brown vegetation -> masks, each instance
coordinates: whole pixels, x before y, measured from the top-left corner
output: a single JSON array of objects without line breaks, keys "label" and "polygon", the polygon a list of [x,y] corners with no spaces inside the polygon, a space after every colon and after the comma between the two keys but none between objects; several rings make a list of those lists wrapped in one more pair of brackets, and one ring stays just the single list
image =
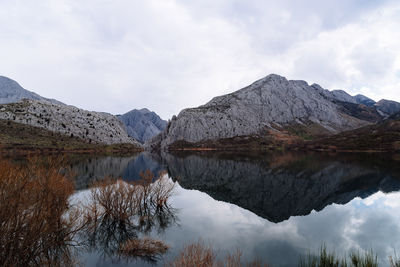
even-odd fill
[{"label": "brown vegetation", "polygon": [[161,231],[171,224],[176,222],[175,210],[169,206],[167,201],[172,194],[174,187],[174,183],[162,175],[154,182],[154,175],[149,171],[141,173],[142,179],[134,182],[128,182],[117,179],[107,178],[94,184],[91,188],[91,192],[90,203],[84,209],[83,223],[86,228],[81,233],[81,239],[90,241],[87,244],[88,248],[101,249],[105,257],[112,258],[133,258],[138,257],[144,260],[154,262],[169,248],[162,241],[154,240],[147,237],[143,239],[139,238],[139,234],[150,232],[155,226],[157,230]]},{"label": "brown vegetation", "polygon": [[267,264],[263,264],[257,260],[247,263],[243,263],[241,259],[243,253],[238,249],[232,254],[227,254],[223,260],[217,260],[217,253],[210,244],[206,244],[200,240],[195,243],[191,244],[185,246],[172,262],[167,263],[166,266],[173,267],[239,267],[243,266],[254,267],[267,267]]},{"label": "brown vegetation", "polygon": [[399,144],[400,140],[400,122],[399,118],[394,120],[388,120],[381,123],[363,127],[358,129],[344,132],[334,135],[301,144],[293,148],[305,150],[335,151],[364,152],[399,152],[400,148]]},{"label": "brown vegetation", "polygon": [[47,158],[43,160],[36,158],[20,164],[15,164],[8,160],[0,160],[0,266],[71,266],[76,265],[75,253],[83,249],[103,250],[104,255],[127,259],[139,257],[153,262],[169,248],[161,241],[146,238],[142,239],[138,237],[139,233],[151,230],[154,226],[163,229],[176,221],[174,210],[166,202],[173,192],[174,184],[163,177],[153,182],[153,175],[149,172],[143,173],[143,179],[135,183],[129,183],[109,178],[99,182],[91,190],[91,203],[87,206],[71,205],[69,199],[75,190],[70,178],[66,176],[61,159]]},{"label": "brown vegetation", "polygon": [[0,266],[64,266],[72,265],[73,259],[70,248],[74,246],[73,237],[78,229],[74,226],[78,213],[73,212],[68,216],[62,216],[69,208],[68,199],[74,189],[70,180],[60,173],[60,169],[56,161],[41,161],[31,159],[28,167],[22,167],[0,159]]},{"label": "brown vegetation", "polygon": [[41,128],[5,120],[0,120],[0,153],[3,154],[19,155],[36,154],[40,153],[44,154],[57,153],[90,153],[113,154],[124,154],[131,153],[134,151],[142,151],[143,149],[131,144],[122,144],[108,145],[97,143],[90,143],[77,137],[66,136],[66,135]]},{"label": "brown vegetation", "polygon": [[167,251],[169,247],[161,241],[148,238],[144,238],[142,239],[136,239],[128,240],[121,245],[119,249],[119,250],[122,255],[126,255],[128,257],[145,257],[149,255],[159,256],[163,254]]}]

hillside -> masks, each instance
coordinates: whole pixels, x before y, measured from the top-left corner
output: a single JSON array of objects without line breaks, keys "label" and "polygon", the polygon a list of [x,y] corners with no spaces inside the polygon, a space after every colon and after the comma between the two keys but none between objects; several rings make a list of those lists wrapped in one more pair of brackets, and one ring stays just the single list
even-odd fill
[{"label": "hillside", "polygon": [[177,117],[173,117],[165,131],[151,140],[146,147],[150,149],[162,149],[207,148],[223,148],[227,146],[234,147],[238,144],[244,148],[248,147],[247,140],[257,140],[252,147],[256,148],[264,142],[267,146],[278,140],[278,144],[287,142],[296,143],[298,139],[303,140],[312,139],[323,136],[327,136],[373,124],[380,120],[384,117],[373,107],[369,107],[363,104],[359,104],[356,99],[342,90],[329,91],[316,84],[310,85],[306,81],[290,80],[275,74],[271,74],[236,92],[214,98],[206,104],[195,108],[184,109]]},{"label": "hillside", "polygon": [[163,120],[154,112],[149,111],[149,110],[145,108],[139,110],[135,109],[128,112],[122,115],[117,115],[117,118],[123,122],[126,128],[126,130],[129,136],[135,139],[141,143],[145,143],[148,140],[152,138],[164,130],[167,124],[166,120]]},{"label": "hillside", "polygon": [[106,113],[92,112],[84,110],[71,106],[54,104],[47,101],[29,100],[23,100],[22,102],[0,105],[0,119],[7,120],[14,122],[26,124],[32,126],[43,128],[47,130],[63,134],[72,137],[78,137],[86,142],[104,144],[112,144],[127,143],[139,146],[141,145],[132,138],[128,136],[125,131],[124,126],[115,116]]},{"label": "hillside", "polygon": [[377,124],[364,127],[350,131],[343,132],[336,135],[331,136],[304,143],[298,147],[302,149],[307,150],[356,151],[366,151],[395,152],[400,151],[400,113],[396,113],[387,119]]},{"label": "hillside", "polygon": [[58,133],[53,132],[42,128],[0,119],[0,153],[13,153],[26,154],[39,152],[48,153],[54,152],[95,153],[129,153],[141,150],[141,147],[131,144],[123,144],[109,145],[89,143],[77,137],[73,137]]},{"label": "hillside", "polygon": [[25,89],[21,86],[15,81],[9,78],[2,76],[0,76],[0,104],[5,104],[18,102],[24,99],[39,100],[44,101],[48,101],[55,104],[62,105],[63,103],[59,101],[53,99],[49,99],[41,96],[35,93]]}]

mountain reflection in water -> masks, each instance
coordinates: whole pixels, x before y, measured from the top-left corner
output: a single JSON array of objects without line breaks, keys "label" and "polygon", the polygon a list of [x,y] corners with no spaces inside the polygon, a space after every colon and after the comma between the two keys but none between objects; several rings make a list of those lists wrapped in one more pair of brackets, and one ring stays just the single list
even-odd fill
[{"label": "mountain reflection in water", "polygon": [[400,191],[400,160],[394,156],[383,154],[342,154],[332,155],[317,153],[286,152],[265,154],[209,152],[199,152],[195,153],[181,152],[172,154],[166,153],[159,155],[143,153],[127,157],[101,157],[80,159],[70,166],[77,175],[76,184],[78,189],[87,187],[92,181],[106,176],[121,177],[125,180],[138,180],[140,171],[148,169],[155,173],[167,169],[169,176],[178,181],[181,186],[186,189],[195,189],[206,193],[216,200],[232,203],[250,211],[272,222],[277,223],[286,220],[292,216],[307,215],[313,210],[319,211],[331,203],[344,204],[357,197],[365,198],[379,191],[385,192]]},{"label": "mountain reflection in water", "polygon": [[[147,234],[164,241],[171,247],[164,260],[155,263],[159,266],[176,255],[183,245],[201,239],[209,241],[223,254],[239,248],[243,250],[244,260],[251,260],[258,257],[273,266],[296,266],[300,256],[317,250],[323,244],[341,255],[353,250],[368,250],[372,248],[384,266],[388,266],[388,257],[400,248],[400,203],[400,193],[385,194],[400,190],[400,156],[381,154],[355,154],[289,153],[248,154],[213,152],[199,152],[195,153],[154,154],[143,153],[127,157],[112,157],[80,158],[71,163],[71,167],[77,174],[77,188],[84,189],[93,181],[107,175],[135,181],[139,176],[139,172],[150,168],[154,173],[167,169],[169,177],[179,182],[176,195],[171,198],[171,206],[177,210],[176,219],[180,224],[168,224],[161,233],[155,228]],[[81,256],[86,266],[126,266],[123,262],[114,262],[106,249],[108,243],[98,239],[91,253]],[[151,266],[145,262],[137,262],[142,266]]]},{"label": "mountain reflection in water", "polygon": [[331,203],[344,204],[357,197],[365,198],[378,191],[389,192],[400,190],[400,173],[399,162],[386,155],[357,155],[353,154],[327,155],[317,153],[309,154],[299,153],[257,154],[253,155],[245,154],[238,154],[201,152],[203,153],[194,153],[163,154],[163,160],[168,167],[168,171],[171,177],[178,180],[181,186],[187,189],[195,189],[206,193],[214,199],[235,204],[273,222],[280,222],[286,220],[292,216],[307,215],[313,210],[319,211]]}]

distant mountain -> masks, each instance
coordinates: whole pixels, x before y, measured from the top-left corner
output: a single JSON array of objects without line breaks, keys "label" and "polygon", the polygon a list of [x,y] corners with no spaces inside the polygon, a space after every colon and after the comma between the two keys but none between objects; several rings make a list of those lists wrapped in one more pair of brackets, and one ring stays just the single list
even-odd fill
[{"label": "distant mountain", "polygon": [[359,94],[355,96],[354,97],[354,98],[358,104],[363,104],[367,106],[373,107],[376,103],[375,101],[363,95]]},{"label": "distant mountain", "polygon": [[48,101],[38,100],[26,100],[15,103],[5,104],[0,105],[0,119],[29,125],[46,129],[50,131],[60,133],[71,137],[76,137],[87,142],[98,144],[116,144],[127,143],[139,146],[141,145],[126,133],[124,125],[114,116],[110,114],[101,112],[94,112],[88,111],[71,106],[54,104]]},{"label": "distant mountain", "polygon": [[310,86],[307,82],[298,80],[290,80],[275,74],[271,74],[236,92],[214,98],[205,105],[181,111],[177,117],[173,117],[165,131],[151,140],[147,147],[151,149],[179,149],[187,147],[225,147],[233,142],[235,146],[242,145],[244,149],[249,148],[249,140],[259,146],[264,143],[268,145],[272,139],[279,139],[288,142],[296,141],[293,136],[300,139],[331,135],[340,132],[357,128],[374,123],[383,117],[373,108],[358,104],[356,99],[342,90],[329,91],[316,84]]},{"label": "distant mountain", "polygon": [[378,101],[375,105],[378,111],[380,111],[384,115],[387,117],[396,113],[400,111],[400,103],[396,102],[397,101],[387,100],[383,99],[383,100]]},{"label": "distant mountain", "polygon": [[346,151],[368,151],[391,152],[400,152],[400,112],[399,112],[392,115],[388,118],[376,124],[370,125],[349,131],[342,132],[338,134],[326,137],[309,142],[304,143],[297,147],[306,150],[323,150]]},{"label": "distant mountain", "polygon": [[45,98],[33,92],[27,90],[22,87],[15,81],[9,78],[2,76],[0,76],[0,104],[5,104],[18,102],[24,99],[26,99],[48,101],[55,104],[63,104],[62,102],[52,99]]},{"label": "distant mountain", "polygon": [[128,112],[122,115],[117,115],[118,119],[122,121],[125,125],[128,135],[134,138],[140,142],[144,143],[164,130],[167,124],[167,121],[163,120],[154,112],[149,111],[149,110],[145,108],[139,110],[135,109]]},{"label": "distant mountain", "polygon": [[140,146],[140,144],[126,133],[124,125],[113,115],[106,113],[88,111],[71,106],[66,105],[59,101],[43,97],[22,87],[15,81],[0,75],[0,119],[17,123],[20,123],[45,129],[50,131],[59,133],[95,144],[115,144],[126,143]]}]

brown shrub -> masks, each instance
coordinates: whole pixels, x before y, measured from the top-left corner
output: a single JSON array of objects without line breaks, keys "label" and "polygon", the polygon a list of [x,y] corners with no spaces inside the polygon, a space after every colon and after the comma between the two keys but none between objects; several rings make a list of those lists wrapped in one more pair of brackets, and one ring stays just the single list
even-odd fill
[{"label": "brown shrub", "polygon": [[167,266],[174,267],[216,267],[217,265],[216,257],[217,255],[211,246],[206,244],[202,240],[197,242],[189,245],[186,245],[174,260],[174,261],[167,264]]},{"label": "brown shrub", "polygon": [[[85,207],[85,213],[83,219],[85,230],[81,233],[84,235],[83,240],[91,240],[91,247],[103,248],[103,253],[109,257],[121,257],[128,258],[141,257],[151,261],[155,260],[155,256],[165,252],[161,244],[149,239],[138,239],[139,233],[146,233],[151,231],[155,227],[159,230],[165,228],[176,221],[174,209],[168,206],[167,201],[173,192],[174,184],[165,178],[160,178],[153,182],[155,176],[149,171],[141,173],[142,179],[134,182],[127,182],[117,179],[107,178],[94,184],[91,188],[91,193],[89,201],[90,204]],[[150,253],[145,256],[146,251]]]},{"label": "brown shrub", "polygon": [[217,261],[217,254],[211,245],[207,244],[200,240],[195,243],[188,245],[186,245],[173,261],[166,264],[166,266],[175,267],[239,267],[243,266],[254,267],[268,267],[268,264],[263,264],[258,259],[248,263],[243,263],[241,259],[242,255],[241,250],[237,249],[234,253],[226,255],[224,259],[220,261]]},{"label": "brown shrub", "polygon": [[150,257],[152,258],[163,255],[169,248],[168,246],[161,241],[148,238],[144,238],[142,239],[133,239],[125,241],[119,248],[119,253],[126,256],[131,257]]},{"label": "brown shrub", "polygon": [[77,213],[73,213],[69,216],[63,216],[69,207],[68,199],[75,189],[70,180],[60,173],[60,168],[57,160],[40,161],[39,159],[30,159],[26,166],[17,165],[5,160],[0,160],[0,266],[29,266],[33,265],[52,266],[70,265],[73,261],[70,249],[73,243],[73,235],[76,229],[72,227],[77,217]]},{"label": "brown shrub", "polygon": [[130,184],[125,182],[120,179],[116,180],[109,177],[97,183],[91,188],[91,196],[92,200],[91,207],[89,207],[89,211],[94,211],[95,208],[98,217],[108,217],[114,220],[129,222],[129,219],[133,216],[137,214],[139,202],[137,188]]}]

